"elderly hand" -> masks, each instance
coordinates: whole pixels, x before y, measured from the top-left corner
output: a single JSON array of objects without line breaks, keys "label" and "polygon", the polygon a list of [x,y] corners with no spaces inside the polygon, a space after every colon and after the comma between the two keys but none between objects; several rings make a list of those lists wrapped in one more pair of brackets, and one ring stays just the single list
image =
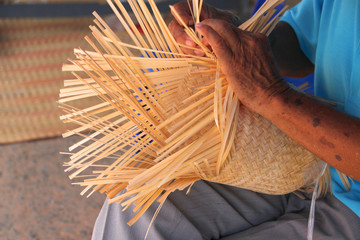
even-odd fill
[{"label": "elderly hand", "polygon": [[[200,16],[200,20],[211,19],[209,18],[220,19],[237,26],[240,24],[240,18],[228,11],[221,10],[210,6],[203,3]],[[169,25],[169,29],[176,41],[184,45],[191,47],[196,47],[196,45],[186,33],[185,34],[184,28],[178,20],[174,19]],[[194,21],[188,3],[185,1],[174,5],[174,8],[184,22],[189,26],[194,26]],[[197,51],[192,49],[186,48],[181,48],[185,53],[195,55],[202,55],[205,54],[201,51]]]},{"label": "elderly hand", "polygon": [[263,115],[264,111],[268,111],[267,106],[272,97],[282,93],[289,88],[288,84],[281,78],[277,69],[267,38],[261,34],[255,34],[243,31],[232,25],[224,21],[212,19],[208,19],[196,25],[196,30],[204,37],[204,41],[209,43],[216,55],[220,64],[221,70],[226,77],[230,85],[241,102],[248,108],[253,111]]}]

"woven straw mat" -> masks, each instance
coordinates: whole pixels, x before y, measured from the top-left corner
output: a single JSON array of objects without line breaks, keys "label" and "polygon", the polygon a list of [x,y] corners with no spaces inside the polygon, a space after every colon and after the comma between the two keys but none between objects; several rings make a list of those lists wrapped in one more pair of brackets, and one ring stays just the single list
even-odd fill
[{"label": "woven straw mat", "polygon": [[62,86],[64,78],[74,78],[62,72],[62,65],[68,58],[72,58],[74,46],[88,47],[83,38],[89,32],[88,27],[93,18],[59,18],[57,19],[0,19],[0,143],[7,143],[58,136],[65,131],[65,127],[59,120],[60,111],[57,103],[59,90]]}]

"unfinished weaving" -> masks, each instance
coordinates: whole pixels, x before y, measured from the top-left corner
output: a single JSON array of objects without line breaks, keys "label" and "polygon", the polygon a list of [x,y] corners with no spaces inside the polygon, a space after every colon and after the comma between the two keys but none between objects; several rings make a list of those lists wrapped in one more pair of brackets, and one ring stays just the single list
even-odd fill
[{"label": "unfinished weaving", "polygon": [[[136,205],[136,214],[129,224],[134,224],[155,200],[159,201],[161,206],[171,192],[189,187],[196,181],[203,179],[270,194],[284,194],[312,185],[319,175],[324,163],[284,134],[274,125],[262,117],[249,111],[243,107],[220,71],[214,53],[201,43],[201,38],[192,28],[183,24],[186,32],[200,47],[205,53],[204,57],[185,55],[181,49],[182,46],[175,41],[153,0],[149,0],[150,8],[141,0],[128,0],[138,24],[136,25],[119,0],[107,0],[108,3],[132,40],[131,44],[123,42],[99,15],[95,13],[95,26],[90,26],[94,38],[86,37],[86,41],[92,46],[93,50],[75,49],[76,59],[70,60],[71,64],[64,65],[63,70],[72,72],[76,79],[65,80],[65,88],[61,90],[60,106],[65,112],[61,119],[65,122],[77,123],[78,127],[67,131],[63,136],[79,135],[83,138],[77,143],[70,147],[70,160],[66,164],[71,179],[85,178],[75,183],[85,187],[82,193],[98,191],[107,194],[111,202],[119,202],[126,208],[132,204]],[[268,35],[272,30],[283,12],[277,12],[275,7],[284,1],[278,0],[268,0],[251,19],[239,27],[244,30],[262,33]],[[100,99],[98,104],[82,109],[72,107],[71,102],[78,99],[84,99],[96,96]],[[195,23],[199,22],[202,0],[190,2]],[[123,189],[128,190],[120,195],[116,195]]]}]

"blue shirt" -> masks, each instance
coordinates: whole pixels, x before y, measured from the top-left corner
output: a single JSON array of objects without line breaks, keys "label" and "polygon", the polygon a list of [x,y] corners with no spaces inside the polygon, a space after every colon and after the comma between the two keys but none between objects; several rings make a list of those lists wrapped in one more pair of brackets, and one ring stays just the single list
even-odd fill
[{"label": "blue shirt", "polygon": [[[296,33],[301,49],[311,62],[315,64],[314,81],[314,87],[315,95],[340,103],[339,109],[349,114],[360,118],[360,1],[354,0],[303,0],[297,6],[287,12],[281,19],[290,24]],[[360,217],[360,181],[354,181],[349,192],[346,191],[335,169],[332,168],[333,192],[336,197],[351,209]]]}]

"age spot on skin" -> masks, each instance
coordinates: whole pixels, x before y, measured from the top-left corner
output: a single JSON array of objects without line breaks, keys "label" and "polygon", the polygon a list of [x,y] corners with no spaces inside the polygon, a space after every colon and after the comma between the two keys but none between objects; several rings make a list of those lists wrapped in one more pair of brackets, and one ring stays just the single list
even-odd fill
[{"label": "age spot on skin", "polygon": [[350,133],[346,132],[343,134],[347,137],[351,136],[350,135]]},{"label": "age spot on skin", "polygon": [[337,155],[335,155],[335,157],[338,161],[342,161],[342,160],[341,156]]},{"label": "age spot on skin", "polygon": [[320,124],[321,120],[318,118],[314,118],[313,121],[313,127],[315,128]]},{"label": "age spot on skin", "polygon": [[323,136],[320,140],[320,143],[329,147],[329,148],[333,148],[331,149],[335,148],[335,145],[331,142],[327,141]]},{"label": "age spot on skin", "polygon": [[304,102],[300,99],[296,99],[295,101],[295,105],[298,106],[302,105],[303,103]]}]

